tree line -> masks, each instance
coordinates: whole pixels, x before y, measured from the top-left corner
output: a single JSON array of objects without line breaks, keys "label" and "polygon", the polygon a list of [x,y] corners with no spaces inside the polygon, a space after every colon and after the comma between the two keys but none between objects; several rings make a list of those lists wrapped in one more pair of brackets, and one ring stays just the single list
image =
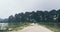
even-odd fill
[{"label": "tree line", "polygon": [[12,15],[10,16],[9,17],[7,20],[8,23],[22,23],[26,22],[37,23],[52,23],[56,25],[58,25],[60,22],[60,9],[58,10],[52,9],[54,10],[48,11],[39,11],[33,12],[35,11],[29,12],[21,13],[15,14],[15,16]]}]

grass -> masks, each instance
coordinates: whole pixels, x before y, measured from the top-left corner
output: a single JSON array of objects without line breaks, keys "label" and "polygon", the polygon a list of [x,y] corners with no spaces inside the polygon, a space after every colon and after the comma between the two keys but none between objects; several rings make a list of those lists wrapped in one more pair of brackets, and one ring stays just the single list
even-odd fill
[{"label": "grass", "polygon": [[60,32],[60,27],[56,26],[58,27],[54,26],[54,24],[52,23],[40,23],[38,24],[46,27],[51,30],[55,32]]},{"label": "grass", "polygon": [[0,32],[9,32],[6,30],[0,30]]},{"label": "grass", "polygon": [[32,23],[26,22],[24,23],[19,23],[15,25],[10,25],[9,28],[13,28],[14,31],[15,29],[15,31],[23,29],[25,27],[30,25]]},{"label": "grass", "polygon": [[[18,31],[16,30],[20,30],[30,25],[32,23],[28,22],[23,22],[25,23],[19,23],[11,25],[9,25],[9,28],[13,28],[13,30]],[[55,27],[53,23],[36,23],[38,24],[46,27],[51,30],[55,32],[60,32],[60,27]]]},{"label": "grass", "polygon": [[22,23],[18,25],[19,26],[13,29],[17,30],[20,30],[30,25],[32,23],[25,22],[27,23]]},{"label": "grass", "polygon": [[46,24],[46,27],[55,32],[60,32],[60,28],[52,26],[47,26]]}]

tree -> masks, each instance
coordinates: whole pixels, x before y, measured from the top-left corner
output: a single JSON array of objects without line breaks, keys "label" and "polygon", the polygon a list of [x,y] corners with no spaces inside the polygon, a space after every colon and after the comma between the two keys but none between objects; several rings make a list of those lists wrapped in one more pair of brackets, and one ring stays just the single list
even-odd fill
[{"label": "tree", "polygon": [[30,15],[30,21],[32,22],[36,22],[36,14],[33,10]]},{"label": "tree", "polygon": [[57,16],[58,18],[57,13],[57,11],[53,9],[53,10],[50,11],[50,14],[52,21],[53,22],[55,27],[59,26],[58,25]]},{"label": "tree", "polygon": [[58,22],[60,22],[60,9],[58,10],[57,10]]},{"label": "tree", "polygon": [[60,8],[58,11],[57,9],[57,15],[58,25],[60,28]]},{"label": "tree", "polygon": [[25,20],[26,22],[30,22],[31,17],[31,13],[30,12],[26,12],[24,15]]},{"label": "tree", "polygon": [[19,23],[23,22],[24,18],[24,14],[22,13],[18,13],[20,14],[15,14],[15,21]]},{"label": "tree", "polygon": [[14,22],[14,18],[12,14],[10,17],[9,15],[8,22],[9,23],[13,23]]},{"label": "tree", "polygon": [[44,18],[43,19],[45,23],[48,23],[49,21],[49,12],[48,11],[44,11]]},{"label": "tree", "polygon": [[42,23],[43,21],[43,15],[44,17],[43,11],[37,11],[36,14],[37,14],[36,18],[37,16],[37,21],[38,23]]}]

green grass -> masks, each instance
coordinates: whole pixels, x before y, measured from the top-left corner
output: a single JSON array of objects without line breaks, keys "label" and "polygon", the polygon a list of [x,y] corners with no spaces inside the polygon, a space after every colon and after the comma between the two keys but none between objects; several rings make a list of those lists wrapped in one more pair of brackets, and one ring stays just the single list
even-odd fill
[{"label": "green grass", "polygon": [[55,32],[60,32],[60,27],[59,26],[55,27],[53,23],[40,23],[38,24],[46,27],[51,30]]},{"label": "green grass", "polygon": [[20,30],[24,28],[25,27],[29,26],[31,23],[25,22],[27,23],[22,23],[18,25],[19,26],[13,29],[17,30]]},{"label": "green grass", "polygon": [[0,32],[9,32],[6,30],[0,30]]},{"label": "green grass", "polygon": [[46,27],[55,32],[60,32],[60,28],[52,26],[47,26],[46,24]]},{"label": "green grass", "polygon": [[30,25],[32,23],[26,22],[22,23],[18,23],[15,25],[9,25],[9,28],[13,28],[13,30],[17,30],[15,31],[23,29],[25,27]]},{"label": "green grass", "polygon": [[[17,30],[15,31],[23,29],[25,27],[30,25],[32,23],[26,22],[24,23],[18,23],[14,25],[13,23],[13,25],[9,25],[9,28],[13,28],[13,30]],[[50,23],[36,23],[38,24],[46,27],[51,30],[55,32],[60,32],[60,27],[55,27],[54,24],[49,22]]]}]

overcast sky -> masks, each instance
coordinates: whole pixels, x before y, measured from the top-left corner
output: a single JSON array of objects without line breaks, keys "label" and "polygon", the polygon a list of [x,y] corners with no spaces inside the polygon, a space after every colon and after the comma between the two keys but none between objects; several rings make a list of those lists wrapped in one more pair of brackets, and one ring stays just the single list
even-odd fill
[{"label": "overcast sky", "polygon": [[14,14],[24,12],[28,11],[29,12],[39,10],[49,10],[47,11],[54,9],[59,9],[60,7],[60,0],[0,0],[0,18],[7,18],[11,15],[16,15]]}]

